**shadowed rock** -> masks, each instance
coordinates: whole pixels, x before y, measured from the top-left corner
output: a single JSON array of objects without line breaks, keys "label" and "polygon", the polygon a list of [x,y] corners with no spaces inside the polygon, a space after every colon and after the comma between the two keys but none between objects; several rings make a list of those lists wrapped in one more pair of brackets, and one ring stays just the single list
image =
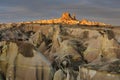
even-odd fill
[{"label": "shadowed rock", "polygon": [[36,50],[32,44],[24,42],[10,42],[8,43],[4,42],[0,42],[1,46],[3,46],[2,51],[0,57],[0,74],[1,72],[3,76],[4,75],[6,79],[4,80],[52,80],[53,75],[53,71],[50,63],[38,50]]}]

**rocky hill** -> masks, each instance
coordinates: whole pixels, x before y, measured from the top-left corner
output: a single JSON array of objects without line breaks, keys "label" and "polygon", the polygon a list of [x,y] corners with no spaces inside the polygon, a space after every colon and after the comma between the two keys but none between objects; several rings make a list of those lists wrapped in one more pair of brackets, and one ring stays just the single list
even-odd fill
[{"label": "rocky hill", "polygon": [[33,23],[46,24],[72,24],[85,25],[98,26],[111,26],[108,24],[102,23],[100,22],[90,21],[86,19],[78,20],[76,18],[73,14],[71,17],[70,13],[66,12],[64,12],[60,18],[53,19],[47,20],[39,20],[27,22],[22,22],[25,23]]},{"label": "rocky hill", "polygon": [[[0,26],[2,26],[0,30],[0,80],[64,80],[62,79],[69,80],[100,80],[102,76],[102,80],[120,80],[120,28],[118,27],[105,27],[98,22],[91,22],[87,20],[83,20],[79,21],[74,17],[76,16],[72,16],[68,13],[64,13],[61,18],[49,20],[44,20],[29,22],[20,23],[2,24]],[[54,24],[56,23],[62,23],[60,24]]]}]

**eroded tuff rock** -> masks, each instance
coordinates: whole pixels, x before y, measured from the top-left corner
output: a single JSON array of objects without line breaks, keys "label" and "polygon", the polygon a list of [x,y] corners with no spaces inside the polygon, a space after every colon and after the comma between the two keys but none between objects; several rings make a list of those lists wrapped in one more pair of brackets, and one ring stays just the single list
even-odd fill
[{"label": "eroded tuff rock", "polygon": [[[40,80],[45,80],[52,79],[50,77],[58,80],[58,76],[60,80],[64,78],[70,80],[70,75],[73,80],[87,79],[91,76],[94,76],[94,78],[90,78],[90,80],[94,79],[95,80],[99,78],[100,77],[104,77],[104,79],[106,79],[110,80],[114,78],[114,80],[119,80],[119,72],[118,72],[120,69],[119,65],[120,55],[119,50],[120,44],[120,34],[119,32],[120,28],[114,27],[99,27],[94,26],[92,27],[80,25],[67,25],[63,24],[57,25],[58,24],[53,25],[53,24],[44,25],[36,23],[23,23],[19,24],[15,24],[10,27],[11,28],[2,29],[0,32],[0,72],[1,76],[8,78],[9,77],[12,79],[16,78],[16,80],[38,80],[36,79],[39,78]],[[72,17],[67,13],[65,14],[64,14],[62,20],[70,18],[68,19],[76,20],[76,19]],[[7,65],[8,63],[15,66],[15,68]],[[42,79],[41,78],[41,76],[45,74],[48,76],[48,77],[43,76]],[[48,73],[44,70],[47,66],[48,72]],[[43,74],[42,75],[41,69],[46,73]],[[88,70],[93,71],[91,75],[90,74]],[[48,74],[52,72],[54,74],[51,76]],[[108,73],[103,73],[98,71],[103,71]],[[80,70],[79,71],[79,66],[82,66]],[[53,69],[51,71],[51,64]],[[97,73],[98,74],[94,75],[94,70],[96,74]],[[35,77],[37,76],[36,75],[40,77]],[[27,76],[32,75],[29,77]],[[115,73],[115,75],[112,74]]]},{"label": "eroded tuff rock", "polygon": [[115,60],[107,63],[106,62],[100,63],[91,63],[87,65],[83,66],[85,67],[80,67],[79,76],[80,79],[87,80],[101,80],[101,78],[104,80],[119,80],[120,78],[120,68],[119,63],[120,65],[120,60]]},{"label": "eroded tuff rock", "polygon": [[52,80],[53,75],[53,71],[50,63],[39,51],[37,51],[33,45],[27,42],[13,42],[9,41],[11,42],[2,41],[1,43],[0,41],[0,47],[3,47],[0,50],[1,50],[0,55],[0,75],[2,72],[3,78],[4,76],[5,80]]}]

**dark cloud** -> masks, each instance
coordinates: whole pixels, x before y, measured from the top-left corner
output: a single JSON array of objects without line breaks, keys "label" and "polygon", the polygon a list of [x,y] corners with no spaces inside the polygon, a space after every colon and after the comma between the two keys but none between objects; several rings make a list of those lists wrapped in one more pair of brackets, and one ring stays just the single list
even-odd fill
[{"label": "dark cloud", "polygon": [[16,21],[29,20],[42,19],[46,19],[60,17],[61,13],[67,11],[68,11],[75,14],[79,18],[77,19],[85,18],[103,22],[115,25],[120,25],[119,20],[120,22],[120,1],[118,0],[1,0],[0,5],[0,21],[3,22]]}]

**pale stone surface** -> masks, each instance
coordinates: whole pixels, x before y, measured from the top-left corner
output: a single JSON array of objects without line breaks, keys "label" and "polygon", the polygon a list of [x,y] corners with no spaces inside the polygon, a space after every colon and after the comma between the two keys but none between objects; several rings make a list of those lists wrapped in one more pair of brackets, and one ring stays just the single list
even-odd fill
[{"label": "pale stone surface", "polygon": [[[27,47],[24,48],[25,49],[20,49],[24,47],[22,45],[22,44],[25,45],[29,45],[29,43],[24,43],[26,42],[21,43],[20,45],[16,42],[10,42],[6,44],[9,47],[4,47],[4,50],[7,50],[7,52],[5,51],[2,52],[0,56],[0,65],[1,72],[4,72],[4,76],[6,77],[6,80],[15,80],[13,79],[18,80],[52,80],[53,73],[52,68],[50,63],[41,53],[36,50],[35,49],[29,46],[30,49],[31,48],[31,51],[33,51],[32,54],[33,52],[33,56],[28,56],[32,53],[26,53],[23,55],[24,54],[20,52],[24,52],[26,49],[25,48],[29,48]],[[2,58],[4,58],[4,61],[1,59]],[[28,54],[26,57],[25,54]],[[5,54],[7,55],[2,55],[4,54]],[[22,50],[23,50],[23,51],[19,51]],[[3,46],[5,46],[4,44]]]},{"label": "pale stone surface", "polygon": [[120,75],[118,74],[110,73],[102,71],[99,71],[91,69],[85,68],[81,68],[79,73],[81,74],[80,77],[82,80],[102,80],[100,79],[105,80],[119,80],[120,79]]},{"label": "pale stone surface", "polygon": [[[14,79],[15,78],[18,80],[47,80],[53,78],[53,75],[54,71],[58,71],[54,73],[58,75],[61,74],[60,77],[64,77],[64,75],[61,71],[61,68],[55,66],[59,66],[63,59],[63,60],[67,58],[68,61],[72,63],[71,68],[72,66],[71,71],[75,71],[78,75],[78,66],[82,66],[83,65],[88,64],[88,68],[84,67],[83,71],[86,75],[82,75],[80,72],[78,78],[76,75],[76,79],[80,80],[81,76],[88,79],[91,78],[95,78],[91,80],[96,80],[97,78],[104,77],[105,80],[107,79],[110,80],[114,78],[115,80],[119,79],[119,77],[113,77],[115,72],[117,75],[120,68],[115,65],[120,63],[115,62],[117,63],[113,65],[110,63],[120,59],[120,41],[119,37],[120,33],[120,28],[116,27],[103,27],[100,23],[101,27],[95,26],[92,25],[98,25],[99,23],[86,20],[79,21],[68,13],[64,13],[61,18],[48,20],[43,20],[32,22],[22,22],[17,24],[13,23],[9,25],[6,24],[0,25],[6,29],[2,29],[1,27],[0,34],[0,72],[8,78]],[[58,61],[59,65],[55,63],[53,67],[55,69],[51,70],[51,65],[55,60],[56,62],[56,57],[62,59]],[[108,71],[106,74],[99,72],[99,70]],[[65,77],[65,79],[70,79],[71,76],[69,74],[70,77]],[[90,69],[91,65],[95,69]],[[81,23],[84,25],[77,25]],[[60,22],[60,25],[56,24]],[[15,73],[16,76],[14,76],[14,71]],[[112,75],[113,78],[111,78],[111,73]],[[7,65],[8,63],[12,65]],[[85,25],[89,25],[90,26],[85,26]],[[86,70],[89,69],[89,71]],[[101,66],[103,67],[98,67]],[[114,70],[113,69],[114,66]]]}]

